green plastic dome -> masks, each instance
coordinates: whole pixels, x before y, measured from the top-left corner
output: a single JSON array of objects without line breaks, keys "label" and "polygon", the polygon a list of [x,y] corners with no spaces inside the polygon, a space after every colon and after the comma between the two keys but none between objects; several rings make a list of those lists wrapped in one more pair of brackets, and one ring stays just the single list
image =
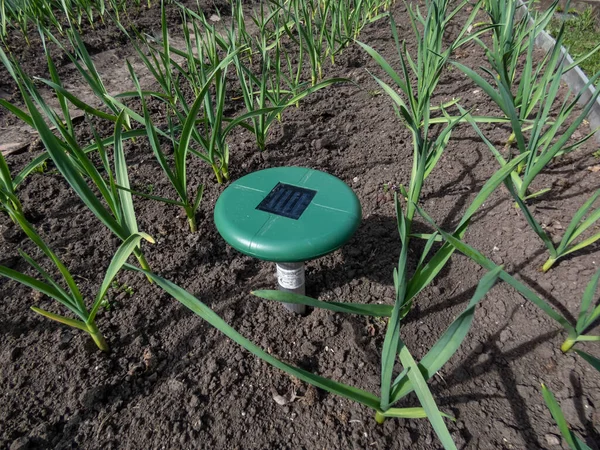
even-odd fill
[{"label": "green plastic dome", "polygon": [[282,167],[258,171],[245,176],[231,184],[220,196],[215,206],[214,215],[215,224],[222,237],[235,249],[245,254],[264,260],[276,262],[300,262],[320,257],[337,249],[350,239],[358,227],[361,219],[361,207],[358,199],[350,187],[336,177],[323,172],[301,167]]}]

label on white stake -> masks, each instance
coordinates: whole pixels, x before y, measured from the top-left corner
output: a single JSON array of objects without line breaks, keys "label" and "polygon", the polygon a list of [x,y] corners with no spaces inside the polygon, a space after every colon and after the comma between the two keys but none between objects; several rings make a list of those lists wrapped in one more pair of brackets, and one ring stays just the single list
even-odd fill
[{"label": "label on white stake", "polygon": [[297,289],[305,283],[305,279],[304,266],[294,269],[285,269],[277,265],[277,272],[278,282],[280,286],[286,289]]}]

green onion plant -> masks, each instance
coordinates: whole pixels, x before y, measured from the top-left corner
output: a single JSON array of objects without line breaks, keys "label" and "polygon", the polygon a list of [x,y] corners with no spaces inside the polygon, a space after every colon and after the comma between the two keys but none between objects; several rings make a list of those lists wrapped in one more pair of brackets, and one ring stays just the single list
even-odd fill
[{"label": "green onion plant", "polygon": [[[517,171],[514,171],[506,185],[508,189],[531,228],[541,239],[551,255],[542,267],[543,272],[547,272],[558,260],[574,252],[590,246],[600,238],[600,233],[595,233],[580,240],[581,235],[593,226],[600,218],[600,209],[593,209],[594,205],[600,194],[600,190],[593,194],[578,210],[573,217],[559,244],[555,245],[548,233],[535,218],[525,200],[531,196],[523,198],[524,192],[519,189],[523,185]],[[467,114],[466,119],[473,127],[482,140],[496,155],[502,166],[506,165],[507,161],[481,131],[471,116]],[[537,170],[541,170],[541,167],[532,167],[530,174]],[[532,160],[529,157],[521,161],[527,162]],[[538,165],[546,163],[538,161],[533,163]],[[537,127],[537,122],[533,127]],[[464,110],[459,106],[462,112]]]},{"label": "green onion plant", "polygon": [[341,0],[336,2],[331,2],[333,10],[331,14],[331,29],[328,35],[328,51],[334,63],[334,56],[340,52],[358,38],[360,34],[366,25],[378,21],[386,16],[393,1],[387,0]]},{"label": "green onion plant", "polygon": [[573,217],[569,225],[566,229],[559,244],[555,245],[548,233],[535,218],[528,207],[517,195],[514,189],[509,185],[509,190],[515,199],[519,207],[523,213],[528,223],[538,236],[542,239],[550,254],[549,258],[542,267],[542,271],[546,272],[560,259],[570,254],[590,246],[600,238],[600,233],[594,233],[590,236],[579,239],[582,234],[596,224],[600,218],[600,209],[593,209],[594,204],[600,195],[600,190],[596,191],[578,210]]},{"label": "green onion plant", "polygon": [[[216,178],[219,183],[229,179],[229,148],[226,137],[238,126],[245,126],[245,122],[255,116],[264,115],[275,109],[271,107],[249,111],[234,118],[225,116],[225,106],[230,97],[228,90],[228,67],[237,55],[245,52],[246,47],[236,47],[236,33],[233,27],[227,29],[224,37],[203,15],[180,5],[183,17],[184,36],[186,47],[183,51],[170,45],[164,6],[162,16],[162,42],[153,44],[147,40],[143,41],[150,50],[150,58],[145,56],[141,46],[136,47],[144,63],[158,82],[161,90],[157,92],[135,91],[135,95],[153,96],[165,102],[172,134],[165,133],[160,128],[152,127],[157,133],[172,140],[177,152],[180,167],[177,171],[181,178],[188,152],[198,157],[211,166]],[[130,97],[133,93],[123,93],[112,98],[119,107],[126,108],[117,98]],[[146,119],[127,110],[135,120],[147,125]],[[186,96],[191,91],[195,101],[189,106]],[[194,203],[190,203],[187,211],[191,213]]]},{"label": "green onion plant", "polygon": [[14,29],[22,34],[29,45],[29,31],[30,25],[50,32],[57,31],[62,34],[69,28],[81,31],[85,21],[93,28],[98,18],[103,22],[106,15],[111,13],[118,21],[120,12],[126,12],[128,4],[140,5],[140,0],[126,1],[120,0],[0,0],[0,40],[5,42],[9,32]]},{"label": "green onion plant", "polygon": [[[268,43],[270,49],[274,46],[275,42],[279,42],[282,36],[293,24],[292,14],[289,8],[284,7],[289,1],[280,2],[269,1],[260,3],[259,7],[255,8],[251,16],[251,19],[258,30],[258,32],[254,39],[252,44],[246,42],[251,48],[260,47],[264,41]],[[237,27],[244,28],[238,19]]]},{"label": "green onion plant", "polygon": [[[539,63],[534,59],[535,39],[551,19],[558,2],[553,3],[548,11],[536,17],[532,25],[526,16],[514,22],[518,0],[503,0],[499,2],[485,2],[493,25],[493,43],[491,47],[476,39],[484,47],[491,69],[483,68],[484,72],[492,78],[492,83],[472,69],[457,62],[452,63],[478,85],[502,111],[511,124],[512,132],[508,144],[516,144],[519,154],[529,152],[529,157],[520,165],[511,177],[519,198],[525,201],[548,192],[549,187],[533,192],[529,191],[531,184],[539,173],[556,157],[574,150],[592,136],[593,132],[573,143],[568,144],[570,139],[589,113],[600,92],[596,91],[577,113],[577,105],[586,89],[596,81],[600,75],[596,74],[582,90],[572,98],[568,92],[555,115],[552,110],[559,102],[559,91],[562,75],[600,48],[600,44],[588,54],[567,66],[561,52],[564,30],[563,26],[556,39],[556,45],[548,51]],[[501,165],[506,164],[507,157],[488,142],[488,147]],[[480,137],[482,134],[472,117],[470,121]],[[519,64],[523,64],[520,79],[516,77]]]},{"label": "green onion plant", "polygon": [[[108,181],[104,179],[88,155],[80,146],[75,135],[66,104],[66,99],[60,90],[55,91],[64,112],[64,121],[47,104],[33,83],[15,61],[11,62],[5,53],[0,48],[0,59],[19,87],[22,98],[27,108],[28,113],[11,105],[11,111],[17,112],[19,117],[36,129],[47,152],[61,174],[84,203],[98,218],[106,226],[121,240],[125,241],[133,234],[138,232],[137,221],[130,192],[117,188],[121,186],[129,189],[129,181],[123,146],[123,132],[128,114],[123,110],[118,114],[112,139],[113,151],[113,167],[111,167],[103,141],[93,129],[96,148],[100,156],[102,167],[108,177]],[[143,268],[149,268],[141,249],[135,248],[134,253]],[[45,119],[49,121],[56,129],[60,138],[53,133]],[[89,187],[88,181],[94,185],[100,197]],[[56,77],[52,64],[49,64],[50,72]]]},{"label": "green onion plant", "polygon": [[[586,289],[583,296],[577,323],[573,325],[569,320],[553,308],[528,287],[503,270],[499,272],[499,278],[506,282],[516,290],[526,299],[538,307],[549,317],[558,323],[567,333],[567,338],[560,347],[563,352],[569,352],[577,342],[588,341],[600,341],[600,336],[584,334],[591,329],[600,315],[600,305],[593,306],[593,299],[600,277],[600,270],[593,276]],[[458,229],[455,233],[448,233],[441,229],[423,208],[417,206],[420,215],[432,226],[445,242],[487,270],[492,271],[499,267],[493,262],[476,249],[463,242]],[[573,350],[600,372],[600,360],[578,349]]]},{"label": "green onion plant", "polygon": [[569,335],[561,347],[562,352],[570,351],[577,342],[586,341],[600,341],[600,336],[585,334],[589,331],[600,316],[600,305],[594,305],[594,296],[597,290],[598,284],[600,277],[600,270],[598,270],[588,284],[582,298],[581,304],[576,326],[569,330]]},{"label": "green onion plant", "polygon": [[124,240],[116,252],[106,272],[104,279],[90,308],[86,306],[85,300],[73,277],[62,261],[50,248],[26,218],[19,200],[15,192],[15,187],[8,167],[4,159],[0,154],[0,211],[6,212],[13,222],[22,229],[29,238],[38,248],[54,265],[62,277],[67,289],[63,288],[39,263],[26,253],[19,251],[21,255],[25,260],[44,281],[42,281],[4,266],[0,266],[0,275],[7,277],[36,290],[55,300],[67,308],[77,319],[72,318],[50,312],[35,306],[30,307],[33,311],[45,317],[84,331],[90,334],[97,346],[103,351],[109,350],[106,340],[96,325],[95,318],[102,301],[115,277],[132,252],[138,248],[142,239],[154,242],[150,236],[144,233],[136,232]]},{"label": "green onion plant", "polygon": [[[402,245],[398,266],[394,271],[394,283],[396,291],[396,299],[389,319],[382,352],[381,373],[381,391],[376,410],[376,420],[381,423],[388,417],[401,417],[394,405],[414,389],[426,415],[445,448],[456,448],[426,383],[429,378],[455,353],[470,324],[470,320],[459,325],[455,322],[418,365],[401,338],[400,333],[402,320],[410,309],[415,296],[435,278],[448,261],[453,251],[451,245],[444,245],[430,258],[429,253],[438,237],[435,233],[427,237],[427,244],[413,276],[409,276],[408,263],[409,242],[412,235],[412,226],[424,181],[434,168],[447,144],[452,130],[460,120],[452,121],[437,134],[430,127],[430,102],[442,72],[452,52],[472,38],[467,31],[477,12],[473,11],[456,41],[444,48],[442,37],[449,21],[466,3],[461,4],[455,9],[448,12],[446,1],[431,1],[426,4],[428,14],[424,18],[416,8],[410,10],[414,33],[417,37],[418,47],[417,60],[412,59],[404,44],[400,44],[396,27],[392,18],[392,31],[402,68],[400,73],[396,72],[382,56],[366,44],[360,44],[378,63],[408,100],[403,99],[390,85],[375,77],[380,86],[394,100],[396,111],[413,135],[413,169],[408,190],[401,188],[407,204],[405,211],[396,198],[398,228]],[[487,182],[466,212],[457,229],[457,233],[462,236],[472,216],[500,183],[506,178],[519,162],[513,162],[510,168],[504,168]],[[261,297],[282,301],[319,305],[317,300],[278,291],[255,292]],[[494,283],[502,268],[496,268],[482,279],[468,308],[473,308]],[[394,378],[394,367],[398,357],[404,370]],[[456,341],[449,336],[457,337]]]},{"label": "green onion plant", "polygon": [[[352,400],[374,409],[378,420],[395,417],[402,418],[429,418],[446,448],[451,450],[456,448],[442,418],[449,416],[439,411],[427,386],[426,379],[434,375],[456,350],[466,335],[472,322],[475,306],[485,295],[495,282],[500,269],[486,274],[480,282],[468,306],[463,313],[459,315],[419,364],[414,359],[402,341],[398,345],[399,358],[405,369],[399,377],[399,391],[406,395],[414,390],[421,403],[421,407],[400,407],[383,410],[380,405],[380,398],[367,391],[317,375],[280,360],[258,346],[240,334],[201,301],[177,285],[155,274],[126,264],[127,269],[143,272],[166,292],[245,349],[277,368],[301,380],[332,393]],[[393,312],[392,308],[386,305],[370,305],[351,303],[326,302],[290,294],[293,300],[334,311],[379,317],[389,317]],[[268,299],[269,292],[254,292]],[[287,297],[280,301],[289,301]]]},{"label": "green onion plant", "polygon": [[[179,206],[185,211],[192,234],[197,231],[196,216],[202,197],[204,187],[201,183],[195,191],[194,195],[190,196],[188,192],[187,159],[189,147],[185,142],[189,142],[189,136],[192,131],[192,127],[188,126],[184,130],[185,135],[181,136],[179,143],[173,146],[173,155],[174,167],[172,168],[169,164],[167,155],[162,149],[157,130],[153,123],[149,113],[144,94],[143,94],[137,77],[130,64],[129,69],[141,99],[147,135],[153,152],[160,166],[178,195],[179,200],[175,201],[165,198],[133,191],[131,192],[144,197]],[[208,89],[211,84],[207,84],[204,89]]]},{"label": "green onion plant", "polygon": [[330,10],[331,0],[324,0],[322,7],[319,0],[289,0],[289,3],[283,5],[283,9],[288,9],[291,18],[293,22],[291,24],[284,22],[285,31],[290,40],[299,48],[303,50],[299,54],[298,66],[303,66],[306,57],[309,65],[311,76],[311,83],[314,87],[322,78],[322,64],[327,59],[326,48],[326,44],[328,40],[328,36],[331,31],[328,20]]},{"label": "green onion plant", "polygon": [[262,151],[266,146],[267,138],[270,127],[276,120],[281,120],[281,116],[284,110],[293,105],[297,105],[302,99],[316,91],[340,82],[349,81],[341,78],[334,78],[322,81],[299,92],[295,93],[284,88],[284,82],[281,69],[281,54],[277,48],[272,57],[269,53],[265,39],[260,46],[260,73],[254,74],[251,68],[246,65],[238,53],[234,61],[245,105],[248,112],[264,111],[264,113],[256,115],[250,119],[251,124],[242,124],[255,135],[258,148]]},{"label": "green onion plant", "polygon": [[[70,29],[66,34],[73,50],[71,53],[63,43],[49,31],[40,30],[40,35],[45,43],[44,35],[48,36],[63,52],[73,64],[83,78],[98,100],[100,100],[112,114],[102,113],[96,109],[91,108],[67,90],[54,79],[50,80],[38,79],[46,84],[52,89],[69,100],[75,106],[85,111],[89,114],[95,115],[102,119],[115,121],[120,112],[124,109],[124,105],[120,104],[117,100],[112,97],[106,88],[102,79],[88,51],[86,46],[79,33],[74,29]],[[133,111],[127,109],[126,131],[130,129],[130,117],[143,124],[143,119]],[[49,54],[46,50],[47,58],[51,62]]]}]

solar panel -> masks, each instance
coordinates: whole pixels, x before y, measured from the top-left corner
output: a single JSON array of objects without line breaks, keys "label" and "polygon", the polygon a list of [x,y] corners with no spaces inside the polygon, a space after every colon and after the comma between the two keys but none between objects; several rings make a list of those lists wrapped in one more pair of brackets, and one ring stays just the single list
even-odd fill
[{"label": "solar panel", "polygon": [[317,191],[282,183],[278,183],[273,189],[261,202],[256,209],[292,219],[298,220],[316,195]]}]

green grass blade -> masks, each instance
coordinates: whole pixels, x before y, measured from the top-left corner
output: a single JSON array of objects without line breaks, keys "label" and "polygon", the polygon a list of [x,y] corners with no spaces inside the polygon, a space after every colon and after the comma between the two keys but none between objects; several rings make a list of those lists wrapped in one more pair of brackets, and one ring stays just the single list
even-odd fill
[{"label": "green grass blade", "polygon": [[559,249],[564,249],[585,230],[600,218],[600,210],[598,210],[580,225],[580,223],[591,208],[600,195],[600,190],[597,190],[577,211],[573,217],[569,225],[565,231],[563,238],[559,247]]},{"label": "green grass blade", "polygon": [[204,189],[204,185],[201,184],[198,188],[197,191],[193,205],[193,212],[195,213],[198,209],[201,201],[203,197]]},{"label": "green grass blade", "polygon": [[173,283],[150,272],[142,270],[128,264],[124,264],[127,269],[143,272],[170,295],[239,345],[273,366],[301,380],[332,393],[355,401],[377,410],[379,406],[379,399],[374,395],[366,391],[325,378],[283,362],[274,357],[239,333],[208,307],[188,292]]},{"label": "green grass blade", "polygon": [[380,66],[393,81],[399,86],[402,91],[406,93],[409,89],[406,83],[402,80],[398,74],[380,54],[374,49],[368,45],[363,43],[359,41],[355,41],[380,65]]},{"label": "green grass blade", "polygon": [[49,312],[37,307],[32,306],[31,309],[35,312],[45,317],[63,324],[79,329],[84,331],[89,332],[88,328],[84,322],[72,319],[56,314]]},{"label": "green grass blade", "polygon": [[[431,378],[437,371],[443,367],[446,363],[456,352],[464,340],[472,324],[473,319],[476,307],[494,285],[502,272],[502,267],[499,266],[488,272],[480,281],[467,307],[451,324],[444,333],[422,359],[419,364],[421,372],[426,379]],[[392,403],[396,402],[405,396],[413,390],[412,384],[405,371],[394,381],[393,396]]]},{"label": "green grass blade", "polygon": [[503,99],[497,91],[482,77],[478,73],[467,67],[455,61],[451,61],[452,66],[453,65],[463,72],[481,88],[503,111],[509,118],[510,116],[507,110],[506,111]]},{"label": "green grass blade", "polygon": [[[456,236],[461,239],[465,232],[468,224],[472,217],[486,201],[494,190],[511,174],[514,169],[523,159],[527,157],[527,152],[516,157],[495,173],[484,185],[476,197],[467,209],[455,231]],[[454,247],[446,242],[436,253],[426,265],[418,268],[413,276],[409,281],[407,291],[407,298],[411,299],[415,296],[432,281],[446,264],[454,251]]]},{"label": "green grass blade", "polygon": [[131,189],[118,185],[115,187],[120,190],[124,190],[131,193],[131,194],[152,200],[162,202],[168,204],[184,207],[185,205],[183,202],[169,199],[160,196],[156,196]]},{"label": "green grass blade", "polygon": [[[499,276],[502,280],[506,282],[518,291],[521,295],[544,311],[548,316],[557,322],[570,334],[575,334],[575,328],[562,316],[558,313],[546,302],[530,289],[507,273],[502,271]],[[422,217],[429,223],[450,243],[459,251],[480,265],[488,270],[492,270],[498,267],[497,265],[487,258],[477,250],[448,233],[441,230],[429,215],[421,208],[418,205],[417,208]]]},{"label": "green grass blade", "polygon": [[575,252],[588,246],[600,239],[600,233],[598,233],[569,248],[565,251],[564,251],[559,255],[562,257],[574,252]]},{"label": "green grass blade", "polygon": [[520,198],[518,193],[511,182],[507,181],[505,184],[524,216],[526,220],[532,229],[541,239],[551,255],[554,258],[558,257],[558,253],[551,239],[535,218],[524,201]]},{"label": "green grass blade", "polygon": [[122,130],[127,120],[127,112],[121,111],[115,124],[114,141],[114,160],[115,178],[116,184],[126,189],[118,189],[121,211],[125,225],[129,233],[133,234],[138,232],[136,216],[131,193],[126,190],[130,188],[127,166],[124,153],[122,135]]},{"label": "green grass blade", "polygon": [[405,217],[398,198],[395,194],[395,204],[398,230],[402,246],[398,263],[398,267],[394,269],[394,281],[396,296],[393,310],[387,326],[382,352],[381,363],[381,410],[386,411],[391,405],[390,400],[393,370],[400,341],[400,323],[403,316],[402,311],[404,304],[407,284],[408,236],[408,231]]},{"label": "green grass blade", "polygon": [[109,114],[95,108],[85,103],[72,94],[63,87],[49,80],[44,79],[36,77],[35,79],[39,80],[51,88],[59,95],[64,97],[70,101],[73,105],[87,113],[94,116],[113,122],[117,121],[117,116],[113,114]]},{"label": "green grass blade", "polygon": [[49,284],[40,281],[34,278],[11,269],[0,265],[0,275],[4,276],[40,292],[56,300],[73,312],[78,315],[80,314],[77,308],[75,308],[71,299],[68,302],[61,293]]},{"label": "green grass blade", "polygon": [[176,153],[176,167],[177,177],[184,186],[187,185],[186,162],[187,152],[189,147],[189,143],[195,126],[196,118],[201,107],[205,102],[207,94],[213,79],[222,72],[242,48],[239,48],[230,53],[218,64],[207,78],[204,85],[199,92],[193,104],[183,125],[179,143]]},{"label": "green grass blade", "polygon": [[[424,262],[429,253],[430,252],[433,245],[436,241],[440,241],[440,237],[437,233],[433,233],[429,235],[429,236],[426,243],[418,263],[417,266],[417,272],[421,269]],[[411,234],[411,237],[418,237],[413,234]]]},{"label": "green grass blade", "polygon": [[415,392],[430,422],[442,444],[446,450],[456,450],[456,446],[447,428],[443,418],[420,370],[405,344],[400,340],[400,348],[399,355],[401,363],[407,370],[407,374],[412,383]]},{"label": "green grass blade", "polygon": [[75,300],[75,303],[78,304],[78,309],[82,315],[86,310],[83,298],[78,287],[70,273],[66,267],[45,242],[33,227],[29,221],[28,222],[22,213],[14,213],[10,215],[26,234],[36,245],[54,264],[58,269],[70,290],[71,294],[68,301]]},{"label": "green grass blade", "polygon": [[274,290],[257,290],[250,293],[260,298],[286,303],[300,304],[333,311],[351,314],[365,315],[375,317],[390,317],[392,313],[393,307],[389,305],[349,303],[321,301],[313,298],[289,292]]},{"label": "green grass blade", "polygon": [[54,135],[45,122],[27,94],[23,91],[23,97],[34,122],[34,125],[39,134],[42,141],[55,164],[58,169],[77,194],[90,209],[109,229],[124,241],[128,236],[126,232],[122,227],[96,197],[80,173],[75,167]]},{"label": "green grass blade", "polygon": [[542,391],[543,397],[555,421],[556,422],[563,437],[572,450],[591,450],[590,447],[577,438],[574,433],[570,430],[569,426],[560,407],[551,391],[542,383]]},{"label": "green grass blade", "polygon": [[156,243],[152,237],[145,233],[136,232],[121,244],[114,255],[108,268],[101,286],[98,292],[88,318],[87,323],[93,323],[97,312],[106,293],[110,287],[113,280],[126,262],[129,257],[138,246],[143,238],[150,243]]},{"label": "green grass blade", "polygon": [[[408,407],[406,408],[391,408],[384,412],[380,413],[383,417],[390,418],[415,419],[428,418],[427,414],[424,408],[420,407]],[[452,417],[444,413],[440,412],[441,416],[453,419]]]},{"label": "green grass blade", "polygon": [[11,175],[9,168],[4,157],[0,154],[0,180],[2,183],[0,187],[3,185],[5,190],[9,193],[14,194],[15,188]]},{"label": "green grass blade", "polygon": [[580,335],[575,339],[577,343],[578,342],[596,342],[600,341],[600,336],[588,335]]},{"label": "green grass blade", "polygon": [[600,280],[600,268],[594,275],[588,284],[586,288],[582,297],[582,302],[580,307],[580,311],[577,322],[576,326],[576,330],[578,335],[582,334],[585,330],[586,325],[589,325],[588,317],[590,312],[589,310],[593,300],[598,284]]},{"label": "green grass blade", "polygon": [[3,99],[0,99],[0,105],[7,109],[7,110],[29,126],[34,127],[33,121],[31,117],[27,113]]},{"label": "green grass blade", "polygon": [[26,253],[19,249],[19,253],[22,258],[39,273],[39,275],[61,295],[65,302],[67,304],[71,305],[70,308],[79,311],[80,314],[84,316],[86,315],[86,310],[83,301],[80,306],[73,296],[68,294],[59,284],[55,282],[49,274],[30,256]]},{"label": "green grass blade", "polygon": [[598,371],[600,372],[600,359],[597,358],[589,354],[578,349],[575,349],[575,352],[578,354]]},{"label": "green grass blade", "polygon": [[[13,181],[16,189],[25,179],[28,176],[49,159],[50,155],[46,152],[45,152],[35,158],[23,169],[15,177]],[[146,135],[146,130],[142,129],[137,129],[126,132],[122,134],[123,139],[132,139]],[[95,151],[97,148],[97,143],[93,143],[83,148],[81,152],[87,153]],[[114,139],[112,136],[101,141],[101,145],[109,145]]]}]

